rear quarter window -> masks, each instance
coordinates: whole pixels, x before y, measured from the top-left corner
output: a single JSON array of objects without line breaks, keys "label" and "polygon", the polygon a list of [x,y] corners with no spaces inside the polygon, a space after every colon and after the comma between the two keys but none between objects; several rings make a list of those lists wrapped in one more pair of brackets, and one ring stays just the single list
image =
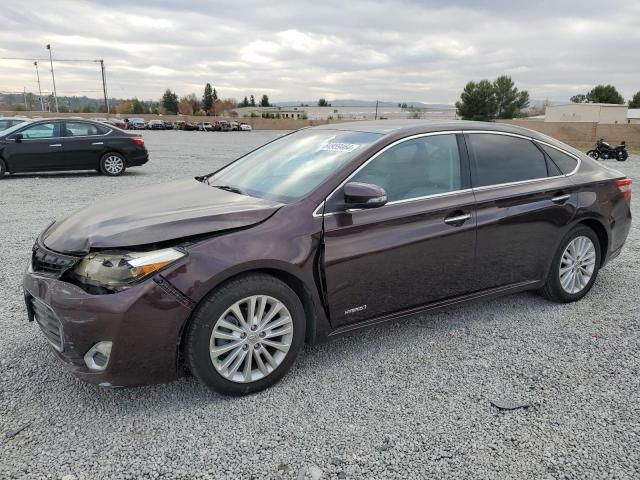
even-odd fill
[{"label": "rear quarter window", "polygon": [[575,158],[556,149],[543,144],[539,144],[540,146],[550,158],[553,162],[563,174],[567,174],[572,172],[576,167],[578,162]]}]

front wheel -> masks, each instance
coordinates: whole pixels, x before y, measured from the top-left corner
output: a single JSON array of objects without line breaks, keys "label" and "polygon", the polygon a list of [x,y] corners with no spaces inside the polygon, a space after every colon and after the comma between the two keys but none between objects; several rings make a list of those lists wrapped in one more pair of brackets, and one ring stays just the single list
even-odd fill
[{"label": "front wheel", "polygon": [[627,151],[623,150],[617,152],[617,157],[615,158],[619,161],[625,161],[628,159],[628,155]]},{"label": "front wheel", "polygon": [[124,157],[118,153],[113,152],[105,154],[100,160],[99,167],[101,173],[107,176],[117,176],[121,175],[125,172],[126,168],[126,163]]},{"label": "front wheel", "polygon": [[590,150],[585,154],[592,158],[596,160],[600,159],[600,155],[598,151],[596,150]]},{"label": "front wheel", "polygon": [[278,382],[291,367],[304,342],[306,322],[303,307],[297,295],[288,285],[273,277],[263,274],[256,274],[241,277],[230,281],[211,293],[197,309],[187,329],[185,340],[185,356],[189,369],[201,382],[214,391],[228,395],[244,395],[262,390]]},{"label": "front wheel", "polygon": [[566,303],[579,300],[588,293],[596,279],[601,261],[600,244],[597,236],[593,230],[585,226],[577,226],[566,235],[554,257],[553,262],[546,283],[541,290],[542,295],[548,299],[557,302]]}]

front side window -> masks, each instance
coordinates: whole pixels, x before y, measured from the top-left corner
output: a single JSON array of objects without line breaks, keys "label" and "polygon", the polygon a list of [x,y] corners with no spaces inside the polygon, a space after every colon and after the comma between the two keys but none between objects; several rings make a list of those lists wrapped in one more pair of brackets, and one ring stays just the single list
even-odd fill
[{"label": "front side window", "polygon": [[66,132],[66,136],[72,137],[75,136],[88,136],[99,135],[105,133],[99,127],[93,124],[82,122],[65,122]]},{"label": "front side window", "polygon": [[24,139],[39,139],[52,138],[57,136],[57,123],[43,123],[28,127],[21,131],[22,135]]},{"label": "front side window", "polygon": [[358,132],[334,130],[303,130],[283,137],[248,154],[207,178],[209,184],[248,195],[284,203],[293,202],[306,196],[333,174],[343,168],[360,152],[370,144],[381,138],[381,134],[366,132]]},{"label": "front side window", "polygon": [[461,188],[460,160],[456,136],[452,134],[444,134],[421,137],[405,141],[390,148],[379,155],[372,160],[352,177],[349,181],[373,184],[385,188],[389,202],[401,200],[406,200],[454,191]]},{"label": "front side window", "polygon": [[476,133],[467,135],[474,160],[473,185],[477,187],[509,183],[547,177],[548,173],[546,160],[542,152],[529,140],[507,135]]}]

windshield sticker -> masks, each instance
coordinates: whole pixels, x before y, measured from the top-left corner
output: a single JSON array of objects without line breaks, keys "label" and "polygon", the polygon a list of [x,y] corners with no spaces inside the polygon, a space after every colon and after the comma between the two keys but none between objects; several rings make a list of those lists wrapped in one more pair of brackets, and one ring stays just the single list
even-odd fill
[{"label": "windshield sticker", "polygon": [[353,152],[355,150],[360,146],[359,144],[343,143],[327,143],[322,145],[317,149],[321,151],[342,152],[347,153]]}]

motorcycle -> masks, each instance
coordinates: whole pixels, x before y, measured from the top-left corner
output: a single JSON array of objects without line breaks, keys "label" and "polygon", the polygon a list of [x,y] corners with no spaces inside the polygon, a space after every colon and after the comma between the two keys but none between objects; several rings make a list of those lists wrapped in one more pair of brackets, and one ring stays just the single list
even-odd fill
[{"label": "motorcycle", "polygon": [[618,161],[626,161],[628,157],[628,154],[626,150],[626,144],[623,140],[620,145],[613,147],[602,139],[601,139],[596,142],[595,149],[590,150],[585,154],[595,159],[615,159]]}]

